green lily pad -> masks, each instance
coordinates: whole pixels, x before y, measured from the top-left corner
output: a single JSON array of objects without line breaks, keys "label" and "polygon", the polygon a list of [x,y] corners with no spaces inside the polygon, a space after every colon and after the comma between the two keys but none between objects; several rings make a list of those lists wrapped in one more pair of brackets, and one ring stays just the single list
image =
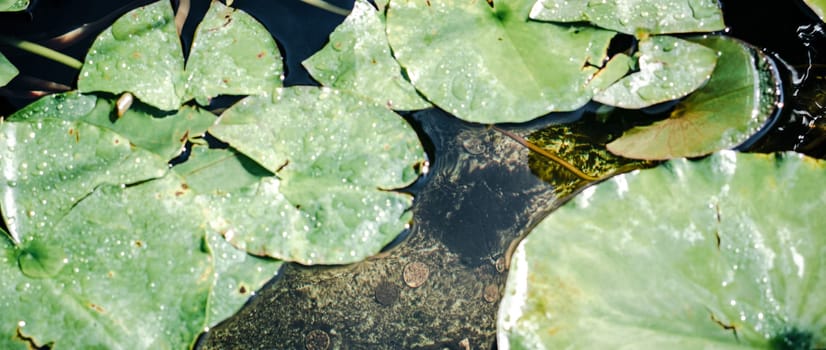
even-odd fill
[{"label": "green lily pad", "polygon": [[78,79],[78,88],[80,92],[104,91],[119,94],[128,91],[144,102],[164,110],[175,110],[181,105],[184,88],[183,72],[184,62],[181,45],[177,35],[171,3],[166,1],[160,1],[134,9],[117,20],[97,37],[86,57]]},{"label": "green lily pad", "polygon": [[523,122],[554,111],[575,110],[588,102],[592,95],[588,82],[602,63],[611,38],[617,33],[589,27],[561,26],[553,24],[526,21],[532,2],[528,0],[494,1],[492,7],[485,1],[438,1],[402,0],[393,2],[387,11],[387,35],[397,59],[406,70],[414,86],[434,104],[464,120],[482,123]]},{"label": "green lily pad", "polygon": [[29,0],[0,0],[0,12],[7,12],[22,11],[27,9],[29,5]]},{"label": "green lily pad", "polygon": [[53,229],[59,219],[65,215],[70,208],[100,185],[109,184],[117,185],[128,184],[160,176],[166,171],[166,160],[142,149],[131,147],[129,140],[115,133],[81,121],[69,121],[46,118],[15,122],[4,122],[0,128],[0,156],[3,166],[2,178],[0,185],[2,214],[14,242],[19,243],[31,235],[40,231]]},{"label": "green lily pad", "polygon": [[530,18],[540,20],[562,22],[576,22],[587,21],[597,26],[633,35],[644,33],[656,34],[719,31],[725,28],[722,12],[717,0],[599,0],[538,0],[534,5],[530,13]]},{"label": "green lily pad", "polygon": [[130,92],[141,101],[162,110],[176,110],[189,99],[196,98],[200,104],[206,104],[210,98],[222,94],[234,95],[243,94],[264,94],[281,85],[282,65],[280,54],[273,39],[263,26],[244,12],[228,8],[217,1],[213,2],[203,22],[199,25],[186,72],[184,68],[184,58],[174,22],[174,17],[170,3],[164,0],[128,12],[100,34],[87,55],[78,80],[79,92],[103,91],[118,94]]},{"label": "green lily pad", "polygon": [[735,147],[745,142],[766,124],[775,111],[780,100],[780,77],[772,61],[756,48],[735,39],[723,36],[712,36],[694,41],[720,52],[717,65],[708,83],[677,104],[668,118],[648,126],[636,127],[626,132],[623,136],[607,145],[610,152],[630,158],[647,159],[663,159],[700,156],[719,150]]},{"label": "green lily pad", "polygon": [[826,0],[804,0],[804,2],[822,21],[826,20]]},{"label": "green lily pad", "polygon": [[411,203],[411,197],[391,190],[409,185],[417,176],[414,166],[425,158],[415,131],[402,118],[381,106],[365,102],[354,95],[326,88],[292,87],[277,90],[277,95],[272,97],[258,96],[248,97],[226,111],[210,132],[278,176],[262,176],[259,181],[231,193],[214,193],[218,196],[209,201],[218,215],[213,218],[212,227],[219,230],[234,245],[251,253],[310,264],[344,263],[357,261],[375,253],[401,232],[410,217],[407,209]]},{"label": "green lily pad", "polygon": [[116,114],[115,100],[86,95],[75,92],[66,93],[48,95],[12,115],[8,120],[13,121],[31,120],[47,118],[58,118],[69,121],[83,121],[112,131],[127,138],[133,146],[147,150],[165,159],[170,159],[180,154],[184,144],[189,138],[201,135],[217,120],[216,116],[202,109],[190,107],[183,107],[174,115],[159,116],[158,111],[138,101],[119,118]]},{"label": "green lily pad", "polygon": [[594,95],[594,100],[604,104],[631,109],[639,109],[659,103],[684,97],[706,83],[714,70],[717,59],[717,53],[713,50],[704,46],[674,37],[664,36],[653,36],[640,42],[639,60],[638,65],[639,71],[631,74],[621,79],[612,85]]},{"label": "green lily pad", "polygon": [[33,344],[79,349],[99,348],[169,349],[189,347],[204,326],[208,297],[213,275],[207,253],[198,249],[204,237],[197,208],[191,203],[191,195],[181,192],[181,184],[173,176],[131,187],[101,186],[51,225],[28,237],[22,249],[5,239],[0,239],[0,307],[0,347],[4,349],[28,349]]},{"label": "green lily pad", "polygon": [[213,261],[216,277],[210,293],[209,306],[207,317],[207,327],[212,327],[237,312],[255,293],[259,289],[276,274],[283,262],[275,260],[253,256],[235,248],[216,232],[211,232],[208,237],[208,244]]},{"label": "green lily pad", "polygon": [[619,343],[628,348],[709,349],[812,349],[826,346],[826,325],[823,318],[826,300],[822,292],[826,286],[824,218],[818,212],[826,203],[826,198],[816,189],[826,185],[826,163],[795,154],[773,155],[742,154],[727,150],[700,161],[674,160],[659,168],[620,175],[584,192],[540,223],[516,250],[499,315],[499,344],[518,349],[572,349],[615,348]]},{"label": "green lily pad", "polygon": [[19,74],[19,70],[0,52],[0,87],[7,85],[11,80]]},{"label": "green lily pad", "polygon": [[196,30],[191,52],[186,65],[186,73],[188,77],[186,81],[187,99],[194,98],[204,105],[206,100],[222,94],[235,95],[269,94],[274,88],[281,86],[283,70],[281,56],[274,40],[265,27],[245,12],[225,6],[218,1],[213,1],[206,15]]},{"label": "green lily pad", "polygon": [[419,96],[414,87],[402,75],[401,68],[392,56],[385,32],[384,16],[365,0],[358,0],[344,22],[336,28],[326,46],[303,63],[313,77],[323,85],[353,92],[393,109],[402,110],[411,110],[427,108],[430,104]]}]

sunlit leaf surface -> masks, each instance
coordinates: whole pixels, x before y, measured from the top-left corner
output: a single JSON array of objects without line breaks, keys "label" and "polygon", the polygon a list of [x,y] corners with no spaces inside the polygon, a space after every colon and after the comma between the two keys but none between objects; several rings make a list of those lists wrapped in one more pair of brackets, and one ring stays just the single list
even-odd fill
[{"label": "sunlit leaf surface", "polygon": [[[64,99],[56,96],[44,98],[20,111],[0,126],[0,163],[3,167],[0,185],[2,215],[15,242],[19,243],[36,232],[53,228],[57,221],[67,213],[70,208],[100,185],[108,184],[115,185],[129,184],[161,176],[165,171],[167,159],[158,156],[144,149],[130,145],[129,139],[111,131],[77,119],[83,118],[91,113],[102,113],[107,117],[112,109],[96,109],[96,99],[75,95],[64,102],[57,102]],[[54,113],[61,110],[65,113]]]},{"label": "sunlit leaf surface", "polygon": [[413,87],[403,76],[399,65],[392,56],[385,32],[384,16],[365,0],[355,1],[354,9],[345,20],[330,36],[330,42],[321,50],[302,63],[317,81],[326,86],[347,90],[361,95],[389,108],[399,110],[411,110],[427,108],[431,105],[417,94]]},{"label": "sunlit leaf surface", "polygon": [[722,12],[716,0],[583,0],[538,0],[534,5],[530,13],[531,18],[539,20],[562,22],[579,22],[586,21],[603,28],[610,29],[633,35],[641,33],[660,34],[669,33],[708,32],[721,30],[725,28]]},{"label": "sunlit leaf surface", "polygon": [[0,12],[9,11],[7,12],[18,11],[22,11],[27,9],[29,5],[30,1],[28,0],[0,0]]},{"label": "sunlit leaf surface", "polygon": [[186,348],[205,325],[207,299],[213,273],[206,252],[198,249],[206,233],[199,226],[198,211],[175,177],[166,178],[127,188],[105,185],[98,188],[74,207],[65,216],[53,218],[54,224],[42,228],[17,245],[6,239],[0,239],[0,306],[0,346],[4,349],[28,349],[32,343],[41,346],[50,344],[68,348],[107,348],[162,349]]},{"label": "sunlit leaf surface", "polygon": [[684,97],[704,84],[709,78],[715,66],[717,59],[717,53],[713,50],[704,46],[674,37],[666,36],[654,36],[640,42],[640,47],[638,55],[638,71],[628,75],[594,96],[594,100],[604,104],[631,109],[637,109],[647,107],[659,103]]},{"label": "sunlit leaf surface", "polygon": [[215,211],[212,223],[234,245],[255,254],[308,263],[337,263],[358,261],[374,253],[400,233],[409,219],[410,196],[392,191],[410,184],[417,176],[414,165],[423,161],[424,154],[416,134],[406,121],[383,107],[366,102],[351,94],[326,88],[295,87],[278,90],[277,95],[248,97],[226,111],[217,125],[211,129],[212,133],[277,176],[262,176],[260,180],[231,193],[216,193],[210,202]]},{"label": "sunlit leaf surface", "polygon": [[174,17],[170,3],[166,1],[159,1],[131,11],[120,18],[98,36],[87,55],[78,79],[78,87],[80,92],[103,91],[119,94],[128,91],[144,102],[164,110],[175,110],[180,106],[184,89],[183,76],[184,61],[181,46],[174,23]]},{"label": "sunlit leaf surface", "polygon": [[499,319],[499,343],[509,345],[511,349],[577,349],[616,348],[618,344],[630,349],[813,349],[826,345],[826,322],[822,316],[826,306],[826,277],[824,219],[818,212],[826,203],[826,196],[816,189],[826,185],[826,164],[792,153],[780,156],[743,154],[725,151],[700,161],[675,160],[657,168],[618,176],[584,192],[540,223],[515,252]]},{"label": "sunlit leaf surface", "polygon": [[486,123],[527,121],[552,111],[575,110],[592,98],[587,83],[603,62],[609,42],[615,33],[594,28],[562,26],[525,20],[532,4],[530,0],[494,1],[492,7],[485,1],[465,1],[461,0],[439,1],[400,0],[393,1],[387,12],[387,35],[396,58],[406,70],[413,85],[437,106],[465,120]]},{"label": "sunlit leaf surface", "polygon": [[780,79],[773,63],[763,53],[747,44],[732,38],[721,36],[712,36],[695,41],[721,53],[716,67],[708,83],[690,95],[676,106],[668,118],[650,125],[631,129],[620,138],[608,144],[608,149],[613,153],[631,158],[654,159],[701,156],[718,150],[735,147],[746,141],[770,121],[780,99]]},{"label": "sunlit leaf surface", "polygon": [[0,52],[0,87],[4,86],[10,82],[14,77],[18,75],[19,72],[15,66]]},{"label": "sunlit leaf surface", "polygon": [[202,103],[220,94],[233,95],[246,95],[270,93],[273,89],[280,86],[283,72],[281,55],[274,40],[265,27],[245,12],[228,7],[214,0],[203,21],[199,24],[186,66],[186,84],[187,96],[184,100],[195,98]]}]

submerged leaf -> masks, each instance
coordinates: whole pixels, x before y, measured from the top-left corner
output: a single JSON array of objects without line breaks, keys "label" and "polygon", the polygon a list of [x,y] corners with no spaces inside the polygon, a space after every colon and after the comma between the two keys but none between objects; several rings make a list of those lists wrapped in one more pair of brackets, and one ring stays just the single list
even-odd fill
[{"label": "submerged leaf", "polygon": [[265,27],[242,10],[230,8],[217,1],[212,1],[210,8],[197,29],[189,58],[186,64],[186,84],[187,96],[184,100],[195,98],[201,103],[221,94],[236,95],[269,94],[274,88],[281,86],[281,77],[283,72],[281,55],[274,40]]},{"label": "submerged leaf", "polygon": [[117,186],[102,186],[76,205],[63,217],[54,219],[54,224],[39,230],[28,242],[20,256],[18,268],[17,248],[8,240],[0,239],[0,307],[0,349],[26,349],[31,344],[58,344],[62,347],[79,349],[128,347],[135,349],[165,349],[188,348],[204,326],[207,301],[213,275],[207,253],[198,249],[205,235],[196,207],[191,203],[191,195],[181,192],[181,183],[170,176],[128,188]]},{"label": "submerged leaf", "polygon": [[542,221],[515,251],[499,319],[499,344],[528,349],[614,349],[618,344],[635,349],[813,349],[826,345],[826,325],[822,316],[826,307],[826,281],[824,216],[819,214],[826,202],[826,196],[816,189],[826,186],[826,163],[791,153],[779,156],[742,154],[726,151],[700,161],[676,160],[658,168],[617,176],[581,194]]},{"label": "submerged leaf", "polygon": [[530,18],[540,20],[562,22],[577,22],[586,21],[601,27],[633,35],[644,33],[656,34],[718,31],[725,28],[722,12],[717,0],[599,0],[538,0],[534,5],[530,13]]},{"label": "submerged leaf", "polygon": [[130,11],[120,18],[98,36],[87,55],[78,79],[78,88],[80,92],[104,91],[118,94],[128,91],[146,103],[164,110],[175,110],[181,105],[183,92],[183,74],[184,62],[181,45],[177,35],[171,3],[166,1],[159,1]]},{"label": "submerged leaf", "polygon": [[329,43],[321,50],[302,63],[314,78],[323,85],[353,92],[361,95],[389,108],[399,110],[411,110],[427,108],[431,105],[417,94],[415,89],[403,76],[398,62],[392,57],[387,39],[383,17],[365,0],[357,0],[353,9],[345,20],[330,36]]},{"label": "submerged leaf", "polygon": [[271,97],[257,96],[244,99],[223,114],[219,124],[211,129],[211,133],[278,176],[262,176],[259,181],[229,193],[216,192],[209,202],[214,214],[211,226],[222,233],[234,245],[255,254],[309,264],[355,262],[373,254],[400,233],[409,219],[410,196],[392,191],[408,185],[418,176],[412,167],[423,160],[424,155],[416,134],[405,120],[383,107],[367,103],[352,95],[332,89],[308,87],[278,89],[278,95]]},{"label": "submerged leaf", "polygon": [[721,36],[714,36],[695,40],[696,42],[721,52],[717,65],[708,83],[678,103],[668,118],[648,126],[632,128],[620,138],[607,145],[610,152],[630,158],[649,159],[663,159],[700,156],[719,150],[735,147],[745,142],[768,122],[775,111],[781,95],[780,79],[776,67],[766,55],[747,44],[732,38]]},{"label": "submerged leaf", "polygon": [[592,93],[587,84],[601,63],[614,32],[587,27],[558,26],[553,24],[526,21],[531,5],[531,0],[494,1],[492,6],[485,1],[435,1],[401,0],[392,3],[387,12],[387,35],[397,59],[406,70],[414,86],[434,104],[464,120],[482,123],[523,122],[551,112],[577,109],[589,101]]},{"label": "submerged leaf", "polygon": [[631,109],[639,109],[659,103],[684,97],[704,84],[709,78],[714,69],[717,59],[717,55],[715,51],[704,46],[674,37],[664,36],[653,36],[640,42],[639,61],[639,71],[626,76],[605,89],[595,94],[594,100],[608,105]]},{"label": "submerged leaf", "polygon": [[19,72],[17,68],[0,52],[0,88],[6,85],[16,76],[17,76]]}]

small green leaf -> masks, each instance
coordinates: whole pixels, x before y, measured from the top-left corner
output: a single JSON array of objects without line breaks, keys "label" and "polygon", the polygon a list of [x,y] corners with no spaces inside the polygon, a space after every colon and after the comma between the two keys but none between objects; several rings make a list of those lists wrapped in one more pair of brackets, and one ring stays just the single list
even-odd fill
[{"label": "small green leaf", "polygon": [[621,347],[632,349],[816,349],[826,344],[826,325],[823,318],[826,302],[823,291],[826,286],[826,237],[823,233],[826,217],[820,214],[826,200],[819,188],[826,186],[826,163],[795,154],[773,155],[740,154],[726,150],[699,161],[674,160],[658,168],[620,175],[585,191],[546,218],[522,241],[514,254],[498,322],[499,344],[515,349],[604,349]]},{"label": "small green leaf", "polygon": [[162,179],[127,188],[103,185],[73,207],[65,216],[54,219],[54,224],[40,230],[23,249],[18,266],[17,249],[9,240],[0,240],[0,307],[0,349],[27,349],[31,343],[41,345],[51,344],[74,349],[110,348],[155,349],[174,349],[189,348],[197,335],[205,327],[208,297],[214,274],[207,253],[198,249],[205,236],[198,210],[178,180],[171,175]]},{"label": "small green leaf", "polygon": [[588,27],[562,26],[525,20],[532,4],[531,0],[493,1],[493,7],[486,1],[469,1],[459,0],[437,1],[402,0],[394,1],[387,11],[387,36],[398,61],[406,70],[411,82],[432,103],[464,120],[482,123],[523,122],[554,111],[566,111],[578,109],[591,99],[592,91],[587,85],[605,56],[610,40],[617,33]]},{"label": "small green leaf", "polygon": [[27,9],[29,5],[30,1],[28,0],[0,0],[0,12],[7,12],[22,11]]},{"label": "small green leaf", "polygon": [[184,88],[182,79],[184,62],[181,45],[177,35],[171,3],[167,1],[159,1],[128,12],[98,36],[87,55],[78,80],[79,92],[103,91],[118,94],[129,91],[144,102],[163,110],[176,110],[181,105]]},{"label": "small green leaf", "polygon": [[384,17],[370,4],[364,0],[358,0],[345,20],[330,36],[329,42],[324,48],[302,63],[317,81],[326,86],[350,91],[363,96],[389,108],[399,110],[411,110],[427,108],[431,105],[419,96],[412,85],[402,75],[401,68],[392,56],[385,32]]},{"label": "small green leaf", "polygon": [[639,71],[626,76],[604,90],[595,94],[594,100],[604,104],[631,109],[637,109],[647,107],[659,103],[684,97],[704,84],[709,78],[714,69],[717,59],[717,55],[715,51],[704,46],[674,37],[664,36],[654,36],[640,42],[639,61]]},{"label": "small green leaf", "polygon": [[281,87],[282,73],[282,59],[276,43],[265,27],[243,11],[225,6],[218,1],[213,1],[203,20],[198,26],[190,55],[186,64],[186,84],[187,96],[184,100],[195,98],[199,103],[219,95],[247,95],[271,93],[275,87]]},{"label": "small green leaf", "polygon": [[599,1],[593,0],[572,1],[568,0],[538,0],[534,5],[530,14],[530,18],[540,20],[560,22],[579,22],[586,21],[601,27],[633,35],[644,33],[656,34],[718,31],[725,28],[722,12],[716,0],[604,0]]},{"label": "small green leaf", "polygon": [[0,52],[0,87],[7,85],[13,78],[19,74],[19,72],[15,66]]},{"label": "small green leaf", "polygon": [[306,264],[345,263],[357,261],[375,253],[402,231],[410,216],[406,211],[412,202],[410,196],[390,191],[409,185],[417,176],[413,166],[423,160],[424,154],[415,132],[402,118],[381,106],[368,103],[351,94],[326,88],[294,87],[279,89],[274,97],[256,96],[244,99],[223,114],[218,125],[210,129],[211,133],[278,176],[262,176],[258,182],[228,193],[215,192],[208,202],[213,218],[211,227],[219,231],[235,246],[257,255],[265,255]]},{"label": "small green leaf", "polygon": [[645,159],[663,159],[700,156],[719,150],[735,147],[745,142],[765,125],[776,110],[781,91],[779,74],[770,59],[757,49],[735,39],[723,36],[713,36],[695,41],[720,52],[719,62],[707,84],[690,95],[676,106],[669,118],[644,127],[636,127],[628,131],[620,138],[608,144],[610,152],[630,158]]}]

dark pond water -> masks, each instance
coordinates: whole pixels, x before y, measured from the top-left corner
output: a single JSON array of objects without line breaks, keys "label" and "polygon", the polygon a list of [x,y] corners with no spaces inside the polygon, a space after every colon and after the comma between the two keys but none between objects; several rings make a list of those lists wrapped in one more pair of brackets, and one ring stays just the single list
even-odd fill
[{"label": "dark pond water", "polygon": [[[574,178],[549,176],[537,170],[536,161],[524,147],[492,128],[465,123],[435,109],[405,115],[420,133],[431,157],[432,172],[408,190],[416,194],[413,228],[399,242],[375,258],[346,267],[307,267],[289,264],[234,317],[205,334],[197,346],[204,348],[266,347],[271,348],[366,348],[479,349],[495,349],[495,314],[507,274],[508,249],[536,223],[586,183]],[[823,118],[826,101],[824,90],[826,43],[823,25],[795,0],[760,1],[730,0],[723,2],[729,34],[756,45],[775,57],[784,68],[785,106],[776,123],[752,148],[759,151],[798,150],[820,158],[826,155],[826,122]],[[329,33],[343,18],[294,0],[266,1],[235,0],[234,5],[247,11],[264,23],[278,41],[286,59],[286,85],[315,84],[299,63],[323,46]],[[63,0],[40,0],[31,14],[0,14],[0,34],[40,42],[118,11],[122,6],[133,7],[148,1],[131,2]],[[72,87],[77,72],[32,55],[2,47],[3,52],[27,75]],[[55,88],[32,79],[16,79],[0,96],[0,115],[7,115],[32,100],[27,91]],[[551,115],[529,124],[501,126],[505,129],[523,136],[548,125],[577,120],[586,125],[594,105],[577,112]],[[60,50],[82,60],[94,34]],[[417,267],[428,270],[426,283],[412,288],[406,274]],[[189,23],[196,23],[206,10],[208,1],[195,1]],[[572,133],[595,137],[607,131],[582,130],[578,124],[571,124]],[[343,8],[352,7],[352,1],[330,1]],[[184,35],[192,35],[193,25],[186,26]]]}]

